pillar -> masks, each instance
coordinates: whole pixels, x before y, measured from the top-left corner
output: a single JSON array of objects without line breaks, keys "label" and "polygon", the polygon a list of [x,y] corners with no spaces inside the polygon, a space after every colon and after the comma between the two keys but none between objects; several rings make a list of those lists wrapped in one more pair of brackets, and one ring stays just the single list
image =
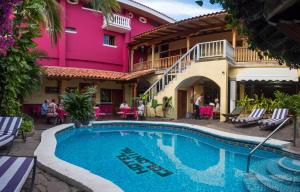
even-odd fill
[{"label": "pillar", "polygon": [[230,107],[229,109],[231,113],[234,109],[236,105],[236,100],[237,88],[237,84],[236,80],[230,80]]},{"label": "pillar", "polygon": [[134,54],[134,50],[135,49],[131,48],[130,53],[130,71],[133,71],[133,66]]},{"label": "pillar", "polygon": [[235,50],[236,46],[236,41],[237,31],[235,26],[232,30],[232,46]]},{"label": "pillar", "polygon": [[155,53],[155,44],[152,44],[151,47],[152,52],[151,57],[151,62],[152,60],[151,65],[152,70],[154,67]]},{"label": "pillar", "polygon": [[239,87],[240,93],[239,91],[240,99],[243,99],[245,96],[245,84],[241,82],[239,83]]},{"label": "pillar", "polygon": [[133,107],[136,107],[136,103],[135,100],[137,96],[137,82],[134,82],[132,85],[132,89],[133,103]]},{"label": "pillar", "polygon": [[190,49],[190,36],[188,36],[186,37],[186,41],[187,51],[191,50]]}]

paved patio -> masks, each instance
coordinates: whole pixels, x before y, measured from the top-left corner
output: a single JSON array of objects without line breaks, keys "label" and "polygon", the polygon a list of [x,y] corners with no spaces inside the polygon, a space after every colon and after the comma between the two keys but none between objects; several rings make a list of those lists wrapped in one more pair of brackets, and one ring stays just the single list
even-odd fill
[{"label": "paved patio", "polygon": [[[259,136],[264,137],[269,134],[272,130],[261,130],[256,126],[245,128],[235,128],[232,124],[228,123],[221,123],[217,120],[203,120],[183,119],[178,120],[174,120],[174,122],[188,123],[193,124],[200,125],[223,131],[240,134],[255,136]],[[38,168],[37,171],[36,180],[34,190],[36,192],[52,192],[56,191],[63,192],[71,192],[82,191],[75,187],[70,185],[59,179],[49,174]],[[34,134],[27,138],[27,142],[25,143],[20,139],[16,139],[11,150],[9,154],[14,155],[32,155],[39,143],[41,138],[41,134],[43,130],[50,128],[53,126],[45,124],[44,121],[39,120],[35,126]],[[285,127],[277,133],[276,133],[273,138],[285,140],[291,140],[292,138],[293,128],[292,124]],[[297,142],[296,147],[292,147],[288,149],[300,154],[300,143],[299,132],[298,130]],[[162,119],[153,119],[149,118],[146,120],[153,121],[157,121]],[[3,150],[0,150],[0,154],[3,154],[7,151]],[[25,185],[25,189],[22,191],[28,191]],[[299,126],[299,120],[298,123]]]}]

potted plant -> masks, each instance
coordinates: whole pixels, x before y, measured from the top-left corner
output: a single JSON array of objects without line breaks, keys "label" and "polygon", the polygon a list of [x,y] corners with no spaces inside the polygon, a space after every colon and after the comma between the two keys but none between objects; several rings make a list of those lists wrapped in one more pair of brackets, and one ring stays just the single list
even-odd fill
[{"label": "potted plant", "polygon": [[26,114],[23,113],[21,114],[22,118],[22,122],[20,126],[20,131],[22,135],[24,142],[26,142],[27,134],[32,132],[34,126],[34,122],[33,118]]},{"label": "potted plant", "polygon": [[168,97],[167,96],[163,97],[162,109],[164,118],[166,118],[167,115],[173,107],[172,102],[172,97]]},{"label": "potted plant", "polygon": [[81,93],[78,89],[72,92],[69,92],[62,96],[64,102],[64,106],[65,110],[69,113],[70,117],[74,122],[76,127],[80,127],[82,125],[87,125],[91,119],[93,115],[93,110],[92,112],[93,106],[93,96],[95,92],[95,88],[88,88],[86,92]]},{"label": "potted plant", "polygon": [[151,106],[149,107],[153,108],[155,116],[156,117],[157,117],[157,113],[156,108],[162,105],[161,103],[160,105],[156,99],[152,99]]}]

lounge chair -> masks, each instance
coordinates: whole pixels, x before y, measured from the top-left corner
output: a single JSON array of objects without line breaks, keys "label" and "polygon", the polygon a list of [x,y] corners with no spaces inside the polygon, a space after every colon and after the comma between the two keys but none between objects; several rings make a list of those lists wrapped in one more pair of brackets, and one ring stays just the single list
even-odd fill
[{"label": "lounge chair", "polygon": [[271,118],[267,119],[264,119],[257,122],[259,123],[261,127],[271,127],[279,125],[287,118],[288,113],[288,109],[286,108],[276,108],[273,113]]},{"label": "lounge chair", "polygon": [[243,126],[244,125],[256,124],[261,118],[262,120],[262,118],[266,111],[266,109],[253,109],[251,113],[248,117],[243,118],[239,118],[239,117],[235,119],[232,120],[234,124],[235,123],[237,125]]},{"label": "lounge chair", "polygon": [[17,192],[21,191],[22,188],[31,171],[32,171],[32,176],[31,180],[30,191],[34,190],[33,189],[34,182],[35,178],[36,166],[36,157],[22,156],[24,157],[16,156],[0,156],[0,191],[3,192]]},{"label": "lounge chair", "polygon": [[240,106],[236,107],[231,113],[227,114],[222,114],[222,116],[224,116],[226,118],[225,122],[229,122],[229,121],[238,117],[244,109],[244,107]]},{"label": "lounge chair", "polygon": [[15,137],[17,136],[20,125],[21,125],[22,119],[21,117],[0,117],[0,147],[4,146],[10,143],[12,144]]}]

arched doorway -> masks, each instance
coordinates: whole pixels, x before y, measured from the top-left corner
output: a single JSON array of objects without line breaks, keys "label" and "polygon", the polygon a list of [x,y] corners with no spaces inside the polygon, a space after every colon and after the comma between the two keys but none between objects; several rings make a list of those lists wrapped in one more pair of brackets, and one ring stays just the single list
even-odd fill
[{"label": "arched doorway", "polygon": [[219,118],[220,116],[220,103],[219,105],[220,97],[220,87],[212,80],[206,77],[200,76],[195,76],[184,80],[178,85],[176,89],[177,103],[177,117],[178,119],[187,117],[190,118],[194,115],[193,105],[197,97],[199,97],[202,93],[203,95],[203,99],[201,105],[202,106],[212,106],[213,108],[214,114],[214,118]]}]

